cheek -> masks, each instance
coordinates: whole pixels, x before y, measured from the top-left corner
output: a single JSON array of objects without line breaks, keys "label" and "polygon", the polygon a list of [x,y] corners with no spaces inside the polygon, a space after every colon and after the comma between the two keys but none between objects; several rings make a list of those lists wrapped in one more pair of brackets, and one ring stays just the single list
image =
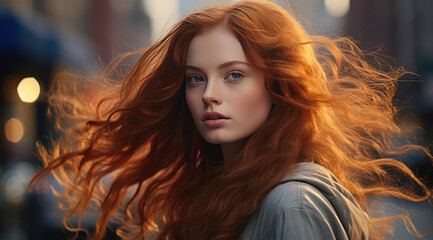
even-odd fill
[{"label": "cheek", "polygon": [[185,90],[185,98],[188,108],[192,115],[194,119],[195,119],[198,112],[200,108],[202,103],[200,94],[197,93],[197,91],[189,90]]},{"label": "cheek", "polygon": [[254,88],[237,95],[237,110],[241,113],[244,120],[246,124],[250,123],[254,125],[260,125],[265,122],[269,114],[272,104],[272,99],[270,94],[265,89],[261,88]]}]

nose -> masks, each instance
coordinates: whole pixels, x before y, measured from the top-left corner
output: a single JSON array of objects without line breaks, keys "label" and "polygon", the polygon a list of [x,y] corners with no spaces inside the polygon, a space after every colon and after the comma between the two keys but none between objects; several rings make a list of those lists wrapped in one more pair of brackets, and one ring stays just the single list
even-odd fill
[{"label": "nose", "polygon": [[206,86],[206,88],[203,94],[202,98],[204,103],[209,104],[221,104],[222,101],[221,92],[220,86],[218,85],[217,81],[209,80]]}]

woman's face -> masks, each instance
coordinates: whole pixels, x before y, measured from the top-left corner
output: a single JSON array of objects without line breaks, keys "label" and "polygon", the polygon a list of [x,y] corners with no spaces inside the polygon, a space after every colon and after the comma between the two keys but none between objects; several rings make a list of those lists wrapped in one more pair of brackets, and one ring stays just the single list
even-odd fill
[{"label": "woman's face", "polygon": [[266,121],[272,106],[272,97],[265,87],[265,80],[263,74],[254,70],[247,59],[240,43],[232,32],[225,27],[220,25],[195,37],[190,44],[186,58],[185,76],[186,86],[185,84],[186,101],[197,128],[206,141],[215,144],[220,144],[236,142],[250,136]]}]

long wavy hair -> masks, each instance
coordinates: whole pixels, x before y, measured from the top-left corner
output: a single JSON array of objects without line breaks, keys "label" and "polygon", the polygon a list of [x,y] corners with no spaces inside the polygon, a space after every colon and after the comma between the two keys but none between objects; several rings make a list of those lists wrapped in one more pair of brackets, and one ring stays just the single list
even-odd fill
[{"label": "long wavy hair", "polygon": [[[247,0],[230,5],[217,6],[191,14],[174,26],[170,32],[141,53],[141,58],[125,78],[118,82],[114,78],[121,68],[121,60],[115,61],[91,85],[76,81],[69,85],[61,80],[55,82],[49,94],[50,112],[57,120],[57,125],[64,134],[49,147],[38,144],[39,154],[45,166],[31,182],[40,182],[43,176],[50,174],[63,186],[62,190],[55,190],[55,195],[63,200],[59,207],[66,213],[64,223],[71,230],[79,230],[81,226],[69,226],[68,221],[75,215],[82,217],[88,209],[97,209],[101,214],[96,224],[95,239],[102,239],[111,220],[118,225],[117,234],[124,239],[134,239],[152,236],[161,239],[233,239],[239,235],[250,216],[258,210],[266,196],[295,164],[309,159],[329,169],[354,196],[364,210],[368,211],[367,197],[373,195],[393,196],[412,201],[423,201],[431,198],[432,192],[402,163],[390,157],[413,150],[422,150],[431,158],[426,148],[413,145],[396,147],[392,140],[402,132],[393,119],[397,112],[391,101],[396,90],[396,82],[406,71],[394,68],[384,72],[367,63],[364,53],[348,38],[331,39],[319,36],[309,36],[289,12],[275,4],[264,1]],[[191,40],[202,32],[221,24],[230,29],[240,42],[249,61],[255,69],[265,74],[267,89],[275,99],[275,104],[267,120],[248,140],[246,145],[233,161],[223,161],[220,146],[207,143],[198,133],[186,104],[184,93],[184,75],[185,57]],[[380,238],[378,228],[392,218],[371,219],[373,237]],[[397,172],[411,180],[412,187],[401,187],[390,172]]]}]

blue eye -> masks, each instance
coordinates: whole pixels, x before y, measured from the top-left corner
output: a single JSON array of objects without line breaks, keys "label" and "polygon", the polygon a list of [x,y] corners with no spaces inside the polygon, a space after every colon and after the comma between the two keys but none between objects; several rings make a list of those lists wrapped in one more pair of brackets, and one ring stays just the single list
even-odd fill
[{"label": "blue eye", "polygon": [[244,76],[240,73],[234,72],[236,73],[230,73],[227,78],[233,80],[237,80],[243,77]]},{"label": "blue eye", "polygon": [[193,76],[189,76],[187,79],[188,83],[193,83],[191,84],[198,83],[204,81],[203,78],[197,75],[191,75]]}]

